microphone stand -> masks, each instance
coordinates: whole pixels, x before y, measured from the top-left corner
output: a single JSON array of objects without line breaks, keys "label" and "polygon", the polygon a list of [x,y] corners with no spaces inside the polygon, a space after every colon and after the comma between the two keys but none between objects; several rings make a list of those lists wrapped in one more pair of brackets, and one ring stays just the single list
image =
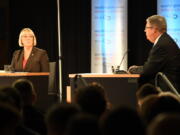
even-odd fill
[{"label": "microphone stand", "polygon": [[112,72],[115,74],[127,74],[127,71],[123,70],[120,70],[120,68],[124,59],[127,54],[129,50],[127,50],[124,54],[122,59],[120,63],[120,66],[119,64],[115,70],[114,66],[112,66]]}]

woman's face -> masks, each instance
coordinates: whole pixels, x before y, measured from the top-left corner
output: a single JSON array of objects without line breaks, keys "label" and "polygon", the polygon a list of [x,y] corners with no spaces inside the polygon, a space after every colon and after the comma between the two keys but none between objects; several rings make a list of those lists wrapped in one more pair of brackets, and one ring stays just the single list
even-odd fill
[{"label": "woman's face", "polygon": [[27,31],[24,31],[21,37],[21,41],[24,47],[32,47],[33,45],[34,37],[32,33]]}]

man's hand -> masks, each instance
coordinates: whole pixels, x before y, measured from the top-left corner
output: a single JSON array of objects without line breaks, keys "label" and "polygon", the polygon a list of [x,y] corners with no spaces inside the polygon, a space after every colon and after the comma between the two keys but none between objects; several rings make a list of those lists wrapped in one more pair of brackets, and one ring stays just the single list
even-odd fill
[{"label": "man's hand", "polygon": [[131,74],[138,74],[142,72],[142,66],[132,65],[134,66],[130,66],[128,70],[128,73]]}]

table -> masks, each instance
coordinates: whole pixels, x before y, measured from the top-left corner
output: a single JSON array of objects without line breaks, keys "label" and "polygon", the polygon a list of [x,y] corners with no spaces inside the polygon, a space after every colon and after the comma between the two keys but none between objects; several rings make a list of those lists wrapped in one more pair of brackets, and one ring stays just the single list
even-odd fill
[{"label": "table", "polygon": [[35,105],[38,108],[43,112],[47,110],[51,104],[50,103],[48,100],[48,93],[49,77],[49,72],[38,72],[34,73],[22,72],[17,72],[13,73],[9,72],[0,71],[0,86],[2,87],[12,85],[13,82],[18,79],[23,78],[27,79],[31,81],[33,81],[32,82],[37,93],[37,101]]},{"label": "table", "polygon": [[[97,82],[104,86],[105,89],[110,102],[111,102],[113,106],[125,105],[134,108],[136,108],[137,103],[136,100],[136,95],[135,95],[137,87],[137,81],[140,75],[138,74],[100,74],[86,73],[82,73],[80,74],[69,74],[70,84],[71,93],[71,97],[73,98],[74,90],[77,84],[77,87],[81,87],[86,84],[83,83],[86,83]],[[77,79],[76,80],[77,75],[81,76]]]}]

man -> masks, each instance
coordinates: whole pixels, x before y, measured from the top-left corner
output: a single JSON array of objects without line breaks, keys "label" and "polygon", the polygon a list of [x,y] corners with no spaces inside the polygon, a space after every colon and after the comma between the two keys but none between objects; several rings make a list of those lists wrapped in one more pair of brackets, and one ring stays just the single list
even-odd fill
[{"label": "man", "polygon": [[173,84],[178,91],[178,88],[180,92],[180,90],[178,85],[180,85],[179,76],[180,78],[180,52],[179,48],[173,39],[166,33],[167,29],[167,26],[165,18],[161,16],[157,15],[154,15],[147,18],[146,23],[145,30],[146,36],[149,41],[153,43],[153,46],[149,54],[149,56],[147,60],[143,66],[132,66],[128,69],[129,73],[140,73],[141,75],[139,81],[139,85],[149,82],[153,84],[154,84],[154,80],[157,73],[160,72],[164,73]]}]

